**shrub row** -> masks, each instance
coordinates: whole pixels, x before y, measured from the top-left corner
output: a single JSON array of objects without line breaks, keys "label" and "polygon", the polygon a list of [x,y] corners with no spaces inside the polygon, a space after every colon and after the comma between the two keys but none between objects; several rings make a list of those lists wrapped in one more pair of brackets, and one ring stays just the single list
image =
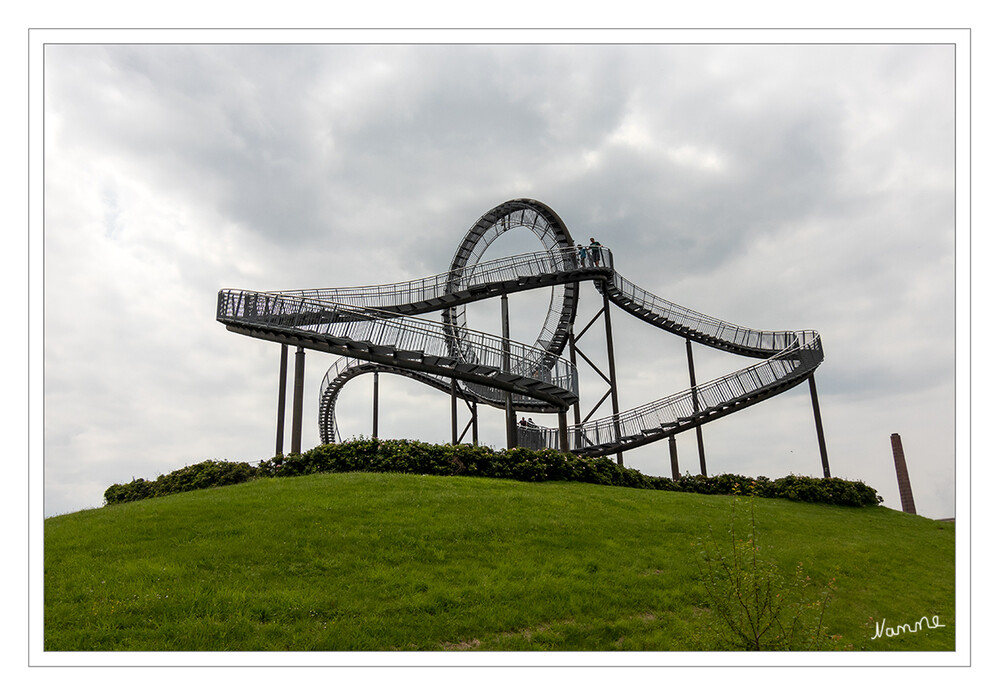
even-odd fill
[{"label": "shrub row", "polygon": [[372,440],[360,439],[333,445],[323,445],[299,455],[280,456],[259,465],[272,476],[294,476],[318,473],[363,471],[374,472],[391,472],[448,476],[456,475],[513,479],[524,481],[572,481],[636,487],[646,487],[642,483],[644,477],[640,472],[620,466],[606,458],[583,458],[550,450],[535,451],[523,448],[496,451],[487,447],[464,445],[435,445],[409,440]]},{"label": "shrub row", "polygon": [[157,497],[186,491],[224,486],[244,482],[264,475],[261,469],[246,463],[236,463],[225,461],[207,460],[158,477],[154,482],[138,478],[129,483],[111,485],[104,493],[105,504],[112,504],[132,501],[152,497]]},{"label": "shrub row", "polygon": [[714,476],[688,475],[679,479],[651,476],[619,465],[605,457],[589,458],[547,450],[535,451],[522,448],[496,451],[487,447],[464,445],[437,445],[409,440],[376,440],[359,439],[337,444],[323,445],[303,453],[277,456],[256,466],[245,463],[206,461],[160,476],[154,481],[139,479],[109,487],[105,493],[106,505],[186,491],[233,484],[259,477],[284,477],[336,472],[389,472],[447,476],[471,476],[513,479],[523,481],[570,481],[626,487],[706,494],[744,494],[847,506],[874,506],[883,501],[875,490],[861,482],[793,476],[772,480],[762,476],[755,478],[731,474]]}]

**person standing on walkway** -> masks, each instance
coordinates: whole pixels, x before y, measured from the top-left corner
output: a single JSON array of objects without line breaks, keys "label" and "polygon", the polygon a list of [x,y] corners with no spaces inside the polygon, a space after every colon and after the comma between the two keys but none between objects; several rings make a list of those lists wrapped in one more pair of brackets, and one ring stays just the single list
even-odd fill
[{"label": "person standing on walkway", "polygon": [[579,267],[585,267],[587,258],[587,251],[584,247],[577,243],[576,247],[578,251],[579,259]]},{"label": "person standing on walkway", "polygon": [[592,237],[590,239],[589,254],[593,263],[594,267],[600,267],[601,263],[603,246]]}]

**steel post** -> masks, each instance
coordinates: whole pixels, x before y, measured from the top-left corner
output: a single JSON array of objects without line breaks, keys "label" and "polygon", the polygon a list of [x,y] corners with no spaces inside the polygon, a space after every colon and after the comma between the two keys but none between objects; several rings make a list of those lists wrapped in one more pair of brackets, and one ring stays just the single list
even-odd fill
[{"label": "steel post", "polygon": [[281,344],[281,350],[279,376],[279,387],[277,411],[276,444],[276,455],[281,456],[283,452],[287,378],[288,348],[287,344]]},{"label": "steel post", "polygon": [[[570,325],[569,329],[568,342],[570,362],[574,370],[577,370],[576,347],[576,340],[573,327]],[[580,403],[577,399],[573,406],[574,425],[578,427],[580,423]]]},{"label": "steel post", "polygon": [[458,445],[457,409],[457,390],[456,381],[453,377],[450,384],[451,414],[452,445]]},{"label": "steel post", "polygon": [[[501,297],[502,350],[502,368],[505,374],[510,372],[510,337],[508,296],[504,293]],[[517,447],[516,416],[512,404],[512,395],[510,391],[505,391],[505,408],[507,443],[507,449]]]},{"label": "steel post", "polygon": [[[609,369],[608,370],[611,391],[612,409],[617,442],[621,440],[621,434],[619,418],[619,407],[612,330],[608,295],[604,291],[603,296],[603,308],[606,337],[606,344]],[[617,463],[623,467],[623,455],[620,451],[616,453]]]},{"label": "steel post", "polygon": [[818,441],[824,478],[831,478],[830,474],[829,465],[824,434],[820,412],[816,385],[814,378],[814,374],[810,374],[808,380],[812,403]]},{"label": "steel post", "polygon": [[678,461],[677,448],[675,437],[671,435],[668,439],[671,468],[672,478],[674,480],[679,480],[680,477]]},{"label": "steel post", "polygon": [[478,433],[477,406],[477,403],[473,401],[472,404],[472,441],[474,446],[479,446]]},{"label": "steel post", "polygon": [[373,386],[372,409],[372,439],[378,439],[379,402],[379,374],[376,370],[373,374]]},{"label": "steel post", "polygon": [[[694,413],[698,412],[700,408],[696,388],[697,384],[695,374],[692,352],[692,344],[689,338],[686,341],[686,349],[688,361],[688,367],[693,403]],[[706,464],[701,426],[697,425],[695,428],[698,449],[701,474],[706,476]]]},{"label": "steel post", "polygon": [[567,420],[567,411],[563,409],[558,410],[559,436],[560,451],[564,453],[569,453],[570,449],[569,442]]},{"label": "steel post", "polygon": [[291,452],[296,454],[301,453],[302,427],[302,414],[304,389],[305,355],[304,348],[298,347],[295,358],[295,368],[293,402]]}]

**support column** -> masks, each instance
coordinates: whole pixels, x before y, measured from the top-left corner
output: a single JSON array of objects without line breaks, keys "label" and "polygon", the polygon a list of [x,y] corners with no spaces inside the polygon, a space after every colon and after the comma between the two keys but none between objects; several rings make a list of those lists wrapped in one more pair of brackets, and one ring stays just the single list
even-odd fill
[{"label": "support column", "polygon": [[673,480],[679,480],[680,477],[678,461],[677,448],[675,437],[671,435],[668,439],[670,460],[671,464],[671,472]]},{"label": "support column", "polygon": [[281,352],[279,374],[279,387],[277,411],[276,446],[276,455],[280,457],[283,453],[286,396],[287,376],[288,348],[286,344],[281,344]]},{"label": "support column", "polygon": [[450,396],[451,400],[451,419],[452,445],[458,445],[457,412],[457,392],[456,381],[453,377],[451,380]]},{"label": "support column", "polygon": [[299,346],[296,352],[295,361],[295,374],[293,398],[291,453],[301,453],[302,425],[302,413],[304,386],[305,358],[305,349]]},{"label": "support column", "polygon": [[[615,427],[615,433],[617,441],[621,441],[621,433],[619,419],[619,407],[612,332],[609,301],[606,293],[603,293],[603,308],[606,336],[606,342],[609,371],[608,371],[611,390],[612,409]],[[623,467],[623,454],[619,451],[616,455],[617,463]]]},{"label": "support column", "polygon": [[569,453],[570,449],[567,421],[567,411],[561,408],[558,412],[559,434],[559,441],[560,451],[564,453]]},{"label": "support column", "polygon": [[812,403],[823,472],[824,478],[831,478],[830,473],[827,453],[819,406],[816,386],[814,378],[814,374],[810,374],[808,380]]},{"label": "support column", "polygon": [[[694,412],[698,412],[700,408],[696,388],[697,384],[695,375],[692,351],[692,344],[689,338],[686,341],[686,349],[688,361],[688,366]],[[706,465],[701,427],[699,424],[695,428],[698,449],[701,474],[706,476]]]},{"label": "support column", "polygon": [[[568,340],[570,362],[574,370],[578,372],[577,368],[576,349],[576,340],[574,332],[574,329],[570,324]],[[578,399],[573,405],[573,411],[574,425],[578,427],[580,423],[580,403]]]},{"label": "support column", "polygon": [[[502,370],[507,374],[510,370],[510,337],[508,296],[504,293],[501,297],[502,348]],[[512,404],[512,395],[510,391],[505,391],[505,410],[507,441],[507,449],[517,447],[516,416]]]},{"label": "support column", "polygon": [[902,507],[902,511],[911,514],[916,514],[916,510],[913,497],[900,435],[896,433],[891,435],[891,442]]},{"label": "support column", "polygon": [[471,407],[472,411],[472,438],[473,446],[479,446],[478,431],[477,408],[477,404],[474,400]]},{"label": "support column", "polygon": [[373,374],[372,426],[372,440],[378,439],[379,402],[379,374],[376,370]]}]

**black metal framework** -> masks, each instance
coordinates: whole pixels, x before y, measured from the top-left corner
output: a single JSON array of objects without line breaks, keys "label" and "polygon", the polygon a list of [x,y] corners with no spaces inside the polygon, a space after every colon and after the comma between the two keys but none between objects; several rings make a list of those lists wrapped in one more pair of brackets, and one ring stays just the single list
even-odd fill
[{"label": "black metal framework", "polygon": [[[693,405],[695,411],[700,410],[696,388],[697,384],[694,366],[691,340],[688,337],[685,342]],[[695,428],[698,450],[700,469],[701,474],[706,476],[707,474],[705,455],[704,451],[703,436],[700,423]]]},{"label": "black metal framework", "polygon": [[[459,244],[449,270],[444,295],[461,293],[476,283],[482,270],[478,263],[490,245],[506,232],[519,228],[527,229],[539,238],[557,273],[578,266],[574,244],[566,226],[555,212],[545,204],[529,199],[515,199],[502,204],[485,213],[469,230]],[[547,315],[535,345],[552,356],[560,355],[564,349],[570,327],[574,319],[578,300],[577,287],[574,283],[560,283],[552,286],[552,296]],[[465,324],[464,303],[444,310],[441,321],[450,328],[456,341],[460,341]]]},{"label": "black metal framework", "polygon": [[304,393],[305,351],[303,346],[299,345],[295,357],[295,366],[293,400],[293,417],[292,432],[291,453],[297,454],[301,452],[302,424],[302,414]]},{"label": "black metal framework", "polygon": [[[822,359],[821,342],[816,334],[802,331],[802,342],[764,361],[720,378],[622,413],[584,423],[569,429],[570,450],[587,455],[605,455],[631,449],[651,443],[710,422],[781,393],[807,380]],[[553,448],[558,435],[552,429],[542,433],[543,447]]]},{"label": "black metal framework", "polygon": [[[460,442],[472,427],[472,440],[477,442],[477,404],[505,409],[509,445],[570,450],[585,456],[616,454],[667,438],[675,474],[675,434],[692,428],[697,431],[702,474],[705,468],[700,426],[809,381],[824,475],[830,475],[813,374],[824,358],[820,338],[814,331],[758,331],[722,321],[664,300],[636,286],[616,272],[612,250],[601,246],[599,264],[579,253],[564,223],[548,206],[531,199],[516,199],[498,206],[483,215],[464,236],[446,274],[390,285],[267,292],[225,289],[218,292],[217,319],[231,331],[282,344],[282,385],[288,345],[296,346],[292,452],[300,451],[305,348],[340,355],[327,372],[320,390],[319,427],[323,443],[339,440],[335,414],[336,397],[347,382],[363,374],[374,373],[373,436],[377,437],[377,375],[382,372],[405,375],[451,395],[452,442]],[[631,410],[620,411],[610,316],[611,303],[638,318],[686,340],[691,388]],[[501,297],[504,311],[508,294],[540,287],[552,287],[552,299],[541,331],[533,346],[510,341],[505,312],[503,337],[471,330],[465,323],[464,305],[491,297]],[[696,384],[690,343],[763,360],[706,384]],[[516,227],[530,230],[542,242],[543,250],[489,261],[480,260],[490,243]],[[586,416],[581,419],[576,357],[581,357],[608,382],[609,390]],[[608,363],[606,375],[578,348],[578,340],[601,315],[604,319]],[[603,307],[578,335],[574,330],[580,283],[589,280],[603,297]],[[516,411],[557,413],[560,426],[523,428],[514,423]],[[458,434],[457,399],[464,401],[472,416],[462,432]],[[609,396],[613,411],[610,417],[588,419]],[[283,385],[279,399],[278,453],[283,446]],[[441,310],[441,322],[412,317]],[[573,408],[573,425],[568,425],[568,409]]]},{"label": "black metal framework", "polygon": [[379,374],[376,370],[373,374],[372,414],[372,440],[378,439],[378,425],[379,415],[378,411],[379,397]]},{"label": "black metal framework", "polygon": [[288,346],[282,343],[279,372],[279,384],[277,414],[276,441],[276,455],[280,457],[283,453],[286,394],[288,351]]},{"label": "black metal framework", "polygon": [[[604,293],[602,306],[578,334],[570,331],[570,362],[578,367],[577,358],[581,358],[607,385],[608,389],[596,402],[584,418],[579,417],[579,404],[574,404],[574,426],[578,429],[582,424],[586,423],[607,399],[611,398],[612,415],[615,419],[619,417],[620,413],[616,374],[616,368],[613,345],[613,337],[608,296]],[[606,374],[580,347],[578,342],[595,324],[602,316],[604,320],[603,325],[605,330],[604,339],[607,357]],[[623,453],[619,450],[616,454],[618,464],[623,465]]]}]

